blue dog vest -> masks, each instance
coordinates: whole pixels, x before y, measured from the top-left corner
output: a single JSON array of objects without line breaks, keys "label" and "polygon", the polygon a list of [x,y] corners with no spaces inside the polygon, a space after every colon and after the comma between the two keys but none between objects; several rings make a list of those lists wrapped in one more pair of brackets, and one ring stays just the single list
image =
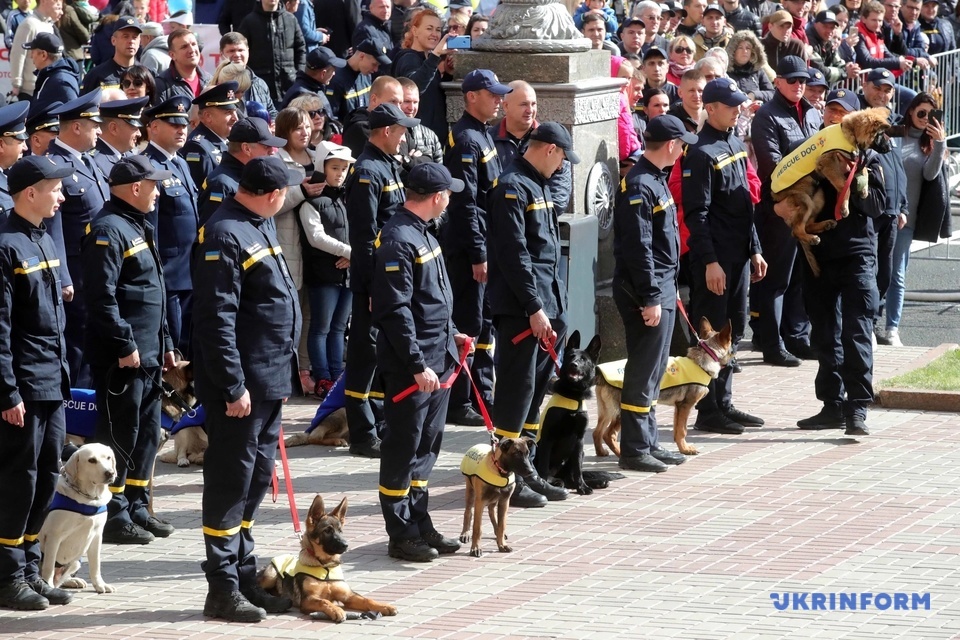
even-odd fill
[{"label": "blue dog vest", "polygon": [[106,504],[98,506],[96,505],[88,505],[82,504],[67,496],[56,491],[49,511],[60,510],[71,511],[86,516],[98,515],[107,511]]}]

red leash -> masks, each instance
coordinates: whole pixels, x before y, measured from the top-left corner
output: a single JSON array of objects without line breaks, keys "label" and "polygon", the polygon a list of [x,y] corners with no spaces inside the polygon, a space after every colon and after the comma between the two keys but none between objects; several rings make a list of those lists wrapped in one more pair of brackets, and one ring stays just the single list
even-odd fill
[{"label": "red leash", "polygon": [[700,348],[704,350],[715,362],[720,363],[720,359],[710,346],[702,339],[700,337],[696,329],[690,320],[681,299],[678,294],[677,300],[676,298],[677,307],[690,329]]},{"label": "red leash", "polygon": [[[284,475],[284,479],[286,488],[293,526],[298,539],[302,539],[302,534],[301,525],[296,507],[291,475],[284,442],[284,433],[281,425],[279,435],[279,443],[278,443]],[[278,479],[275,466],[272,479],[273,487],[273,493],[272,498],[275,503],[279,494]]]},{"label": "red leash", "polygon": [[842,192],[838,194],[835,209],[834,216],[836,221],[842,220],[842,204],[844,199],[849,192],[853,181],[857,172],[857,158],[853,158],[851,162],[852,166],[847,178]]},{"label": "red leash", "polygon": [[[539,343],[540,348],[548,353],[553,361],[555,366],[556,373],[560,375],[560,365],[559,358],[555,350],[554,341],[540,340]],[[528,337],[533,335],[532,329],[527,329],[516,335],[511,341],[515,345]]]},{"label": "red leash", "polygon": [[491,444],[494,449],[498,446],[498,442],[495,436],[493,421],[483,401],[481,392],[474,381],[469,367],[462,368],[466,373],[468,380],[473,388],[479,410],[484,420],[486,429],[491,440]]},{"label": "red leash", "polygon": [[[460,361],[448,380],[440,384],[440,389],[447,389],[452,387],[461,371],[467,368],[469,377],[469,368],[465,366],[466,359],[470,353],[473,342],[473,338],[467,337],[464,343]],[[414,384],[395,395],[392,399],[393,403],[398,403],[410,395],[418,391],[419,387],[415,382]]]}]

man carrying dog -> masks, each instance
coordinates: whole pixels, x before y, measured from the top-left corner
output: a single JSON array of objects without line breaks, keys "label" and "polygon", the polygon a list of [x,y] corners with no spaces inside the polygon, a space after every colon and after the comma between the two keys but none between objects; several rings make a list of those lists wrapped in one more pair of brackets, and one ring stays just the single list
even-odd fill
[{"label": "man carrying dog", "polygon": [[[488,195],[489,225],[488,241],[490,266],[489,297],[495,326],[499,336],[493,421],[499,437],[536,436],[540,423],[540,409],[554,365],[548,352],[541,349],[542,342],[558,349],[563,345],[566,329],[566,287],[560,275],[559,225],[547,181],[561,168],[564,158],[574,165],[579,162],[570,133],[559,123],[545,122],[529,133],[527,150],[514,161]],[[561,500],[567,497],[566,490],[551,485],[535,475],[522,481],[519,477],[510,503],[517,507],[543,507],[548,500]]]},{"label": "man carrying dog", "polygon": [[39,533],[55,490],[65,432],[63,399],[71,397],[63,331],[65,322],[59,272],[66,267],[60,263],[53,240],[46,234],[44,221],[52,218],[63,200],[60,181],[73,171],[39,155],[17,161],[6,173],[15,209],[0,227],[0,407],[0,459],[4,460],[0,473],[0,593],[0,607],[21,610],[41,610],[52,604],[68,604],[72,598],[67,592],[52,587],[41,580]]},{"label": "man carrying dog", "polygon": [[[431,221],[439,217],[449,204],[450,194],[464,189],[464,181],[453,178],[443,164],[425,163],[412,168],[405,181],[406,202],[382,228],[373,276],[371,296],[373,321],[380,330],[377,340],[378,366],[385,384],[383,448],[391,454],[381,457],[379,485],[380,502],[389,538],[389,556],[409,561],[424,562],[458,550],[461,544],[438,533],[428,513],[428,478],[439,454],[450,391],[440,387],[440,379],[449,376],[458,360],[457,347],[463,345],[467,336],[457,333],[452,321],[453,294],[439,245],[429,230]],[[417,390],[398,400],[398,394],[415,384]]]},{"label": "man carrying dog", "polygon": [[677,295],[676,281],[679,263],[679,238],[675,205],[667,186],[668,173],[683,152],[683,144],[695,144],[699,138],[686,130],[682,121],[670,114],[651,119],[644,134],[644,153],[622,182],[614,223],[614,252],[616,264],[613,286],[613,295],[624,325],[628,352],[621,397],[621,468],[647,472],[662,472],[685,461],[685,456],[660,447],[655,412],[655,402],[659,394],[660,380],[666,368],[675,316]]},{"label": "man carrying dog", "polygon": [[193,338],[196,392],[206,411],[206,427],[209,443],[205,454],[202,520],[206,559],[202,565],[209,586],[203,614],[236,622],[260,622],[268,612],[279,613],[291,608],[291,600],[268,595],[256,582],[257,567],[252,527],[271,480],[279,435],[282,404],[300,386],[296,353],[302,321],[297,292],[269,219],[281,211],[288,187],[299,185],[303,177],[288,171],[280,157],[268,156],[251,159],[243,168],[236,194],[226,200],[199,232],[192,260],[194,291]]},{"label": "man carrying dog", "polygon": [[[707,113],[707,120],[695,144],[690,146],[684,161],[681,183],[685,220],[690,232],[691,314],[693,318],[706,317],[713,326],[723,326],[732,322],[734,351],[743,335],[747,313],[747,293],[750,282],[757,282],[765,276],[767,265],[762,255],[754,223],[754,210],[747,179],[747,153],[745,145],[734,133],[741,106],[748,98],[731,79],[712,80],[704,89],[703,100]],[[735,408],[732,403],[732,370],[725,366],[716,379],[710,382],[708,393],[699,404],[695,428],[716,433],[741,434],[745,424],[760,425],[764,421]]]},{"label": "man carrying dog", "polygon": [[165,284],[154,229],[145,216],[154,208],[158,195],[157,182],[171,178],[170,171],[158,171],[144,156],[132,156],[116,162],[109,176],[111,198],[92,222],[81,246],[81,264],[88,315],[85,353],[91,366],[98,412],[95,440],[114,449],[118,476],[111,486],[112,497],[103,534],[104,542],[118,544],[145,544],[174,533],[174,527],[149,513],[149,484],[161,434],[160,426],[162,371],[174,365],[173,344],[167,329]]}]

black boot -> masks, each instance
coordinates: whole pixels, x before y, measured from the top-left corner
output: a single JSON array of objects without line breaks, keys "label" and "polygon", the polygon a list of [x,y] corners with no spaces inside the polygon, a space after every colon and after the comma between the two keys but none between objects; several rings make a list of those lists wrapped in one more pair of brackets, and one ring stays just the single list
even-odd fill
[{"label": "black boot", "polygon": [[518,508],[533,508],[546,506],[547,502],[547,498],[537,493],[527,486],[523,479],[518,476],[516,478],[516,486],[510,500],[510,506]]},{"label": "black boot", "polygon": [[258,584],[256,583],[248,586],[241,586],[241,594],[253,605],[261,608],[267,612],[272,614],[283,613],[289,610],[292,606],[292,601],[288,598],[280,596],[275,596],[267,592]]},{"label": "black boot", "polygon": [[530,488],[535,492],[543,496],[549,501],[557,501],[566,500],[569,496],[568,492],[565,488],[555,486],[543,480],[540,476],[535,474],[524,479]]},{"label": "black boot", "polygon": [[61,605],[70,604],[73,595],[62,589],[54,587],[48,584],[42,578],[38,578],[28,582],[31,589],[48,600],[50,604]]},{"label": "black boot", "polygon": [[233,622],[259,622],[266,619],[266,612],[248,601],[240,591],[209,591],[206,597],[203,612],[206,617],[221,618]]},{"label": "black boot", "polygon": [[0,585],[0,608],[20,610],[45,610],[49,605],[49,601],[32,589],[24,579],[20,579]]}]

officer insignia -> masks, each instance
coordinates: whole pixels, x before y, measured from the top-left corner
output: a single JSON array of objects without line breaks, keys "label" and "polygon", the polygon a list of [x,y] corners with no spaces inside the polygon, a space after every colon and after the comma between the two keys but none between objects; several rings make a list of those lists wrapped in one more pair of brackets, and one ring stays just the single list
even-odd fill
[{"label": "officer insignia", "polygon": [[399,262],[395,261],[385,263],[385,272],[399,272]]},{"label": "officer insignia", "polygon": [[196,134],[192,139],[195,141],[199,141],[202,140],[202,134]]},{"label": "officer insignia", "polygon": [[220,259],[220,251],[207,251],[204,255],[205,261],[216,261]]},{"label": "officer insignia", "polygon": [[185,112],[185,108],[183,104],[181,103],[180,102],[177,106],[177,111],[182,113]]},{"label": "officer insignia", "polygon": [[382,49],[382,53],[386,54],[387,52],[387,47],[384,46],[380,49]]},{"label": "officer insignia", "polygon": [[173,183],[172,179],[166,179],[162,181],[162,185],[167,188],[169,188]]},{"label": "officer insignia", "polygon": [[738,88],[736,83],[734,81],[730,81],[729,88],[730,91],[733,92],[737,91]]},{"label": "officer insignia", "polygon": [[233,90],[228,90],[227,93],[227,99],[230,100],[234,100],[235,98],[235,94]]},{"label": "officer insignia", "polygon": [[76,174],[72,174],[71,176],[74,182],[79,182],[79,181]]},{"label": "officer insignia", "polygon": [[426,246],[419,246],[417,250],[419,256],[422,256],[428,252],[428,250]]},{"label": "officer insignia", "polygon": [[259,251],[264,247],[260,243],[256,242],[243,250],[251,256]]},{"label": "officer insignia", "polygon": [[29,269],[29,264],[27,260],[25,260],[21,262],[22,269],[23,268],[25,271],[28,267]]},{"label": "officer insignia", "polygon": [[144,243],[144,241],[142,237],[136,236],[131,242],[132,246],[136,246],[140,245]]},{"label": "officer insignia", "polygon": [[838,90],[837,97],[843,98],[844,96],[845,98],[846,92],[842,90],[841,90],[839,92]]}]

